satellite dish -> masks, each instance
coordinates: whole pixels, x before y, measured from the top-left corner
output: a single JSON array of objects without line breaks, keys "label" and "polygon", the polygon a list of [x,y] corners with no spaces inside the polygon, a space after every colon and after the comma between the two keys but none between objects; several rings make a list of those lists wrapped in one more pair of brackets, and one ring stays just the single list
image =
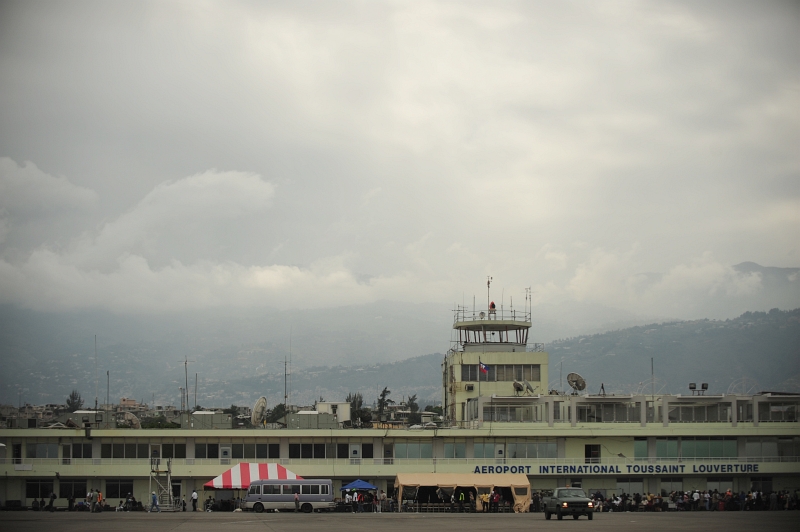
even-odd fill
[{"label": "satellite dish", "polygon": [[535,388],[526,380],[523,381],[526,391],[530,393],[532,396],[535,392]]},{"label": "satellite dish", "polygon": [[256,402],[253,407],[251,417],[251,421],[252,425],[257,426],[261,425],[264,420],[267,407],[267,402],[266,398],[262,395]]},{"label": "satellite dish", "polygon": [[485,314],[482,310],[479,314],[480,318],[483,319],[485,318]]},{"label": "satellite dish", "polygon": [[524,384],[516,380],[514,382],[513,380],[513,385],[515,392],[517,395],[521,392],[524,391],[525,387]]},{"label": "satellite dish", "polygon": [[134,429],[141,429],[141,425],[140,421],[137,416],[130,412],[125,411],[124,415],[124,419],[131,424],[129,425]]},{"label": "satellite dish", "polygon": [[574,389],[576,394],[579,391],[585,390],[586,386],[586,382],[583,377],[576,373],[569,373],[567,377],[568,384]]}]

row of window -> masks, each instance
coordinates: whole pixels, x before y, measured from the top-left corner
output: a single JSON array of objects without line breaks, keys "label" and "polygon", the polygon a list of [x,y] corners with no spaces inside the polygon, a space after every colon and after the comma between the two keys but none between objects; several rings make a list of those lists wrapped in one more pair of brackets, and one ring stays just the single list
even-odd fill
[{"label": "row of window", "polygon": [[231,453],[231,457],[235,459],[275,459],[280,458],[280,445],[277,443],[258,443],[246,444],[236,443],[227,445],[216,443],[195,443],[195,458],[202,459],[216,459],[221,457],[220,452],[221,447],[230,447]]},{"label": "row of window", "polygon": [[276,485],[271,485],[267,484],[261,485],[256,484],[249,487],[248,491],[248,495],[291,495],[297,493],[304,495],[325,495],[329,494],[329,486],[326,484],[308,484],[296,485],[292,484]]},{"label": "row of window", "polygon": [[589,404],[580,404],[576,406],[577,414],[577,421],[583,423],[600,422],[604,423],[615,422],[634,422],[639,423],[641,420],[641,404],[637,402],[629,403],[611,403]]},{"label": "row of window", "polygon": [[530,382],[537,382],[541,380],[541,370],[539,364],[508,365],[500,364],[486,366],[487,372],[481,372],[478,364],[463,364],[461,367],[461,381],[468,382],[474,382],[481,381],[486,382],[521,381],[526,380]]},{"label": "row of window", "polygon": [[[88,491],[86,480],[60,480],[58,484],[58,490],[57,497],[65,499],[73,498],[77,500],[85,499]],[[26,481],[26,498],[31,499],[49,499],[50,494],[54,492],[54,484],[53,480],[40,480],[34,479]],[[123,499],[127,497],[127,494],[133,492],[133,479],[124,480],[116,479],[106,480],[106,485],[104,497],[108,499]]]},{"label": "row of window", "polygon": [[289,443],[289,458],[314,458],[318,459],[331,458],[345,459],[350,458],[365,458],[369,459],[374,458],[374,449],[373,444],[369,443],[360,444],[334,443],[316,443],[318,444],[304,443],[297,444]]},{"label": "row of window", "polygon": [[[643,478],[631,477],[616,478],[617,487],[614,493],[618,494],[625,493],[632,495],[636,493],[644,494],[644,482]],[[683,492],[683,477],[661,477],[660,482],[660,493],[664,498],[673,492]],[[733,480],[729,477],[707,477],[705,491],[717,491],[721,493],[733,489]],[[756,491],[770,493],[773,489],[773,477],[750,477],[750,491]],[[570,479],[570,487],[582,487],[584,483],[582,479]],[[591,492],[600,491],[608,495],[611,490],[605,489],[595,490],[588,484],[586,488]]]},{"label": "row of window", "polygon": [[788,422],[796,422],[798,419],[798,411],[800,411],[800,404],[791,402],[779,403],[769,403],[761,402],[758,409],[759,417],[759,421]]},{"label": "row of window", "polygon": [[[738,447],[737,438],[733,437],[669,437],[665,438],[656,438],[656,458],[734,458],[738,456]],[[634,458],[639,459],[649,458],[647,438],[634,438]]]},{"label": "row of window", "polygon": [[[738,456],[738,440],[734,437],[656,437],[655,458],[734,458]],[[374,458],[374,449],[371,443],[354,444],[344,443],[290,443],[288,458],[299,459],[321,459]],[[500,450],[505,443],[507,458],[557,458],[556,442],[488,440],[474,442],[473,453],[474,458],[494,458],[496,448]],[[221,459],[220,447],[230,447],[232,459],[280,459],[280,447],[278,443],[239,444],[197,443],[195,447],[195,457],[199,459]],[[755,458],[800,457],[800,438],[758,437],[745,439],[744,456]],[[424,441],[389,441],[384,442],[384,458],[418,459],[433,458],[432,443]],[[148,458],[157,451],[145,443],[128,443],[120,444],[102,443],[100,458]],[[27,458],[54,458],[58,456],[58,443],[30,443],[26,445]],[[92,443],[74,443],[61,446],[65,464],[71,458],[92,458]],[[444,441],[443,458],[466,458],[466,442]],[[160,458],[186,458],[186,444],[169,444],[160,444]],[[649,458],[647,438],[634,438],[634,457],[638,459]]]},{"label": "row of window", "polygon": [[718,404],[688,405],[674,405],[670,404],[668,408],[668,419],[670,423],[689,422],[689,423],[710,422],[729,422],[732,420],[731,415],[731,407],[729,403],[716,403]]}]

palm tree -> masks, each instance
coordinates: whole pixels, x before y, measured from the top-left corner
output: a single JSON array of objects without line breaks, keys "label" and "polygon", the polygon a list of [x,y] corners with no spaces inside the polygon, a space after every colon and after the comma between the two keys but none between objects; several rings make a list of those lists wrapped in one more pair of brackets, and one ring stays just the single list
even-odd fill
[{"label": "palm tree", "polygon": [[79,392],[73,389],[66,401],[67,410],[70,412],[74,412],[81,409],[83,406],[84,402]]},{"label": "palm tree", "polygon": [[378,412],[379,416],[383,416],[384,413],[389,404],[393,404],[395,402],[387,397],[392,392],[386,386],[381,393],[379,397],[378,404]]}]

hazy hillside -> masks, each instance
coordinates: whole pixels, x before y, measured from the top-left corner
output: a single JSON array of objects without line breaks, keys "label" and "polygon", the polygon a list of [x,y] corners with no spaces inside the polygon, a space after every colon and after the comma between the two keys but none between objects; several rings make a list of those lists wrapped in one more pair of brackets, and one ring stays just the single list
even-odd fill
[{"label": "hazy hillside", "polygon": [[[598,393],[602,381],[607,392],[630,393],[650,380],[650,357],[654,359],[657,393],[687,393],[688,382],[708,382],[712,393],[727,392],[732,383],[747,377],[747,388],[756,387],[756,391],[800,391],[800,308],[792,311],[748,312],[737,318],[723,321],[701,320],[650,324],[589,336],[580,336],[555,342],[547,346],[551,360],[550,387],[558,389],[560,364],[563,360],[563,375],[576,370],[586,378],[589,393]],[[417,394],[421,404],[441,402],[441,354],[430,354],[395,363],[370,366],[310,368],[299,372],[293,378],[293,402],[311,402],[320,396],[329,399],[343,399],[350,391],[361,391],[369,403],[383,386],[388,386],[397,400],[402,395]],[[233,390],[260,390],[274,401],[282,401],[284,376],[272,374],[226,382],[221,388],[225,390],[215,401],[224,405]],[[218,384],[209,382],[211,390]]]},{"label": "hazy hillside", "polygon": [[[0,306],[0,343],[2,347],[1,402],[16,404],[19,400],[32,403],[61,402],[74,387],[93,402],[96,384],[101,402],[106,397],[107,373],[110,398],[133,397],[162,404],[179,404],[179,388],[185,384],[183,356],[189,356],[189,390],[194,391],[194,373],[198,373],[198,403],[212,405],[246,404],[265,394],[272,404],[283,399],[284,358],[289,355],[289,336],[292,329],[293,403],[312,403],[316,398],[341,399],[350,391],[361,391],[369,400],[380,386],[389,386],[396,396],[417,394],[421,401],[440,402],[440,354],[416,356],[420,353],[443,353],[449,346],[452,317],[445,306],[377,304],[328,310],[250,313],[232,312],[223,316],[208,314],[157,319],[87,312],[64,315],[41,313]],[[551,354],[550,387],[558,387],[562,360],[564,377],[570,370],[582,373],[595,393],[603,382],[607,391],[629,391],[650,378],[650,357],[654,357],[656,376],[662,391],[683,392],[688,381],[710,382],[713,391],[726,391],[733,380],[746,376],[757,381],[762,389],[800,389],[800,330],[797,311],[750,312],[731,320],[670,321],[630,327],[642,319],[622,313],[607,313],[607,327],[616,322],[614,331],[550,341],[544,331],[570,336],[578,325],[567,325],[568,307],[549,314],[535,307],[531,340],[545,341]],[[586,324],[583,331],[604,330],[598,321],[576,316],[577,322]],[[98,364],[94,352],[94,333],[98,333]]]},{"label": "hazy hillside", "polygon": [[550,387],[558,388],[562,361],[564,379],[568,372],[576,371],[586,378],[591,392],[596,394],[603,382],[607,392],[636,390],[640,382],[651,380],[651,356],[655,364],[656,392],[687,393],[688,382],[708,382],[713,393],[726,392],[733,381],[746,377],[755,380],[761,390],[800,391],[797,384],[800,379],[800,309],[785,312],[775,309],[768,312],[747,312],[737,318],[723,321],[703,320],[660,323],[556,341],[547,346],[550,356]]}]

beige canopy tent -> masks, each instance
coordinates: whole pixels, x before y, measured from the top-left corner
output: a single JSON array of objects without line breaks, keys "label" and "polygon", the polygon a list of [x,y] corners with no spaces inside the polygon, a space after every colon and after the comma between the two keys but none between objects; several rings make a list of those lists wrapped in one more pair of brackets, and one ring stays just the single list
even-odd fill
[{"label": "beige canopy tent", "polygon": [[529,512],[531,499],[529,478],[524,474],[506,474],[446,473],[398,473],[395,480],[395,487],[402,496],[404,488],[434,487],[451,489],[460,488],[474,488],[479,495],[496,487],[510,488],[514,499],[514,513]]}]

